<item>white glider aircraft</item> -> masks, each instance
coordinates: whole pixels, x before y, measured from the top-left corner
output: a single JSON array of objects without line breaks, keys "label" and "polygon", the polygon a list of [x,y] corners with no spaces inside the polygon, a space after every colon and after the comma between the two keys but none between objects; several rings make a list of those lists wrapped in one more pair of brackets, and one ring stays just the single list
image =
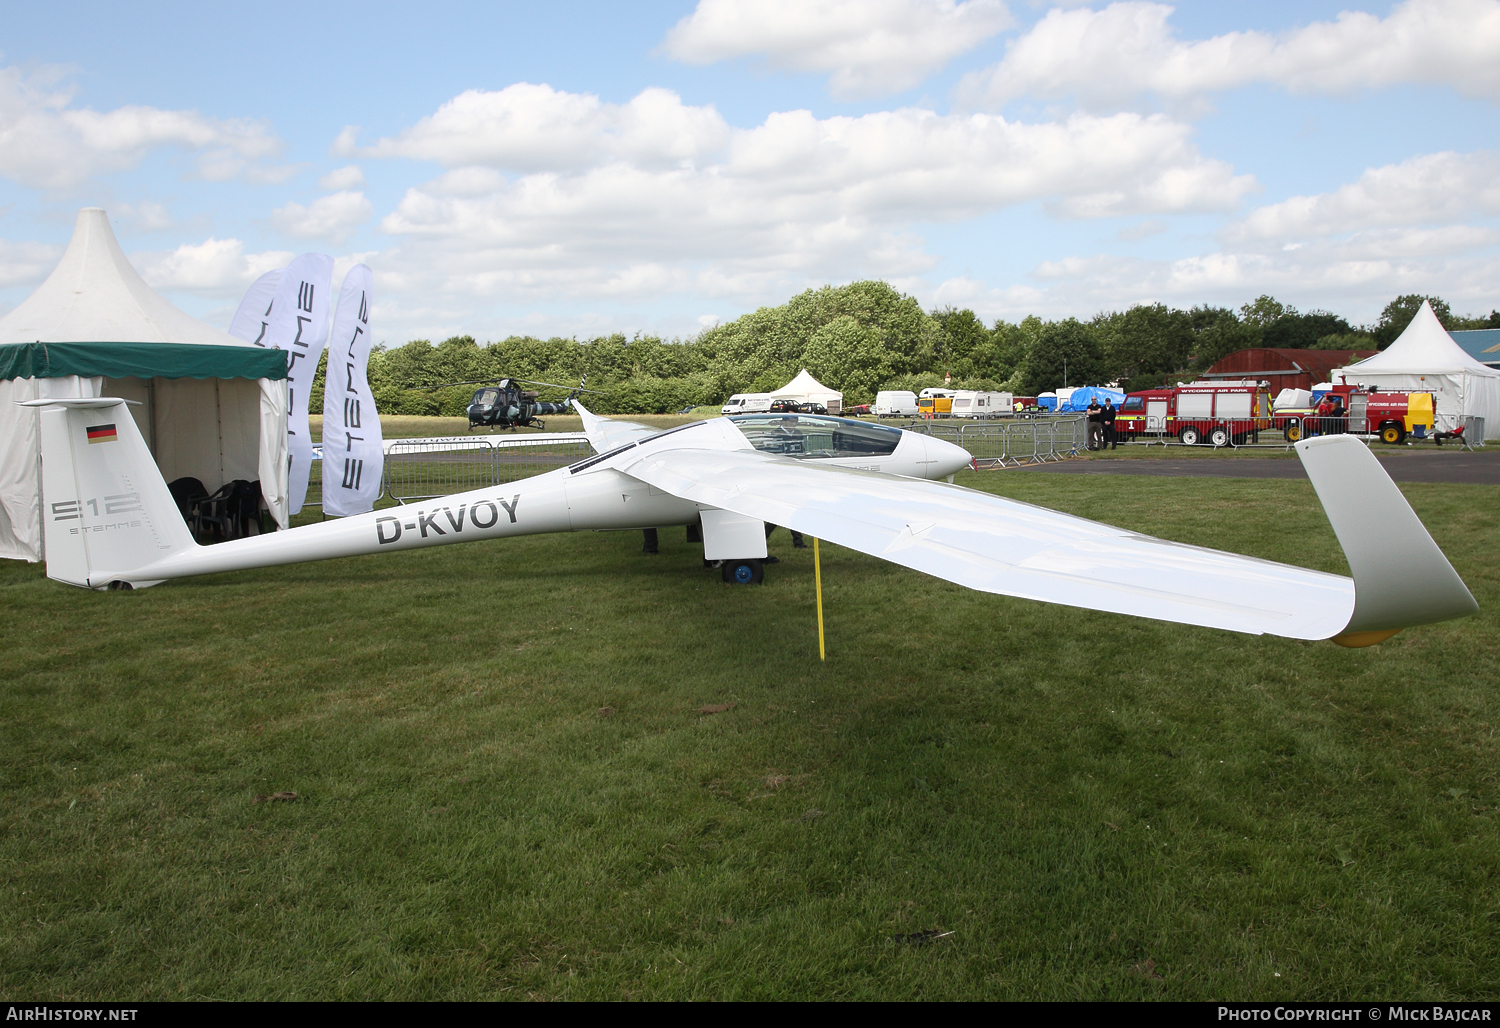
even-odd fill
[{"label": "white glider aircraft", "polygon": [[746,415],[714,419],[664,431],[598,417],[578,406],[596,456],[522,481],[210,546],[195,544],[122,399],[82,398],[26,401],[40,408],[47,576],[92,589],[142,588],[170,579],[284,564],[546,532],[638,529],[701,523],[706,559],[723,562],[725,581],[759,581],[765,551],[764,523],[774,523],[981,591],[1195,625],[1356,646],[1377,643],[1403,628],[1475,613],[1478,604],[1373,455],[1353,436],[1304,439],[1296,448],[1350,563],[1353,579],[1204,548],[1174,543],[940,481],[971,462],[967,451],[932,437],[860,421],[820,416]]}]

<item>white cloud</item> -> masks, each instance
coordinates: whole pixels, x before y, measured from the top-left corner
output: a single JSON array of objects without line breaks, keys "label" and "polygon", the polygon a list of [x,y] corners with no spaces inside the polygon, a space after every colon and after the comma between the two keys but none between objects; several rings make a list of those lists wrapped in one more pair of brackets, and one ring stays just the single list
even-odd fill
[{"label": "white cloud", "polygon": [[260,274],[289,263],[296,254],[285,251],[267,251],[246,255],[243,243],[237,239],[217,239],[212,237],[199,244],[182,244],[174,251],[158,252],[140,252],[129,255],[132,263],[151,286],[161,291],[182,291],[204,296],[239,297]]},{"label": "white cloud", "polygon": [[1298,93],[1343,93],[1404,83],[1444,84],[1468,96],[1500,101],[1500,3],[1495,0],[1405,0],[1384,19],[1360,11],[1343,11],[1333,22],[1317,22],[1279,36],[1254,31],[1232,32],[1195,42],[1179,41],[1168,23],[1173,8],[1160,3],[1116,2],[1103,9],[1050,10],[1030,31],[1012,43],[1000,64],[964,77],[956,94],[973,107],[996,109],[1019,97],[1050,99],[1073,97],[1092,110],[1127,106],[1144,93],[1175,101],[1190,101],[1207,94],[1255,83],[1268,83]]},{"label": "white cloud", "polygon": [[158,202],[146,200],[135,204],[113,204],[110,211],[112,219],[135,232],[148,232],[161,231],[175,227],[177,223],[165,206]]},{"label": "white cloud", "polygon": [[361,190],[365,184],[365,179],[361,168],[356,165],[348,165],[323,175],[319,180],[319,187],[326,190]]},{"label": "white cloud", "polygon": [[888,95],[913,87],[957,57],[1009,26],[1012,18],[1001,0],[768,0],[700,0],[695,10],[670,30],[659,48],[662,53],[689,64],[703,65],[743,56],[760,56],[777,69],[831,74],[830,91],[842,98]]},{"label": "white cloud", "polygon": [[1420,156],[1401,163],[1369,169],[1357,180],[1329,193],[1295,197],[1257,209],[1224,229],[1225,240],[1237,243],[1279,243],[1394,226],[1447,224],[1478,216],[1500,215],[1500,152],[1488,151],[1469,154],[1443,152]]},{"label": "white cloud", "polygon": [[[1029,124],[991,115],[946,116],[915,108],[822,120],[803,110],[774,114],[752,129],[730,129],[708,108],[689,108],[665,90],[649,90],[625,105],[604,105],[595,98],[527,85],[489,94],[467,93],[403,134],[372,145],[365,153],[435,159],[452,170],[408,191],[380,227],[402,241],[381,258],[392,289],[532,300],[550,296],[640,298],[684,291],[758,301],[810,284],[867,274],[895,279],[925,273],[936,261],[909,227],[913,222],[962,219],[1010,205],[1040,202],[1064,218],[1232,210],[1257,184],[1197,152],[1188,126],[1161,115],[1074,116],[1062,122]],[[557,132],[541,131],[555,115]]]},{"label": "white cloud", "polygon": [[357,128],[345,128],[333,145],[335,156],[404,157],[431,160],[449,168],[478,165],[521,171],[579,169],[622,159],[640,165],[670,165],[695,160],[720,149],[728,139],[728,126],[713,107],[686,107],[674,92],[656,88],[646,89],[625,105],[606,104],[593,95],[557,91],[544,84],[518,83],[499,91],[467,90],[395,138],[385,138],[364,149],[357,145]]},{"label": "white cloud", "polygon": [[325,240],[337,245],[342,243],[373,215],[373,206],[362,192],[341,191],[318,199],[307,207],[292,201],[272,212],[272,223],[280,231],[295,238]]},{"label": "white cloud", "polygon": [[57,73],[36,73],[29,76],[13,67],[0,69],[0,175],[29,187],[59,191],[74,189],[95,176],[133,168],[153,149],[169,147],[202,152],[200,174],[213,179],[232,167],[226,178],[278,153],[282,145],[261,121],[212,119],[191,111],[170,111],[144,106],[127,106],[104,112],[72,107],[71,91],[59,86]]},{"label": "white cloud", "polygon": [[14,242],[0,239],[0,288],[38,285],[52,272],[64,251],[64,246],[50,245],[29,241]]}]

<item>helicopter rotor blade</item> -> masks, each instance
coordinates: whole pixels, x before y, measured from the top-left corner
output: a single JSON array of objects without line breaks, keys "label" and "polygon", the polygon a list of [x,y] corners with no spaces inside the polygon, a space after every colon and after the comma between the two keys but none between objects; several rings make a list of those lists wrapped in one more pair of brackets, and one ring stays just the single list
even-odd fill
[{"label": "helicopter rotor blade", "polygon": [[413,386],[408,388],[418,391],[428,391],[453,387],[476,385],[490,385],[507,380],[503,378],[495,379],[447,383],[425,386]]},{"label": "helicopter rotor blade", "polygon": [[418,386],[406,387],[418,391],[429,391],[463,386],[486,385],[491,385],[506,381],[530,385],[537,385],[567,391],[587,392],[599,395],[607,395],[601,391],[584,389],[551,383],[532,380],[523,380],[507,376],[495,379],[467,381],[446,383],[424,386]]},{"label": "helicopter rotor blade", "polygon": [[591,390],[570,386],[553,383],[531,380],[512,379],[515,381],[525,384],[543,386],[573,392],[586,392],[601,395],[606,395],[602,392],[597,390]]}]

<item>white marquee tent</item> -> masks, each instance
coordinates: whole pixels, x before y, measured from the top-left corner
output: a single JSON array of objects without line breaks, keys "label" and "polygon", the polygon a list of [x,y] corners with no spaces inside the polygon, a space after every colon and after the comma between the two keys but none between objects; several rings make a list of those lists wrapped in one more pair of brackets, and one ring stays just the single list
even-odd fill
[{"label": "white marquee tent", "polygon": [[42,559],[38,410],[17,406],[17,401],[54,396],[117,396],[142,402],[130,409],[165,478],[197,477],[210,492],[235,479],[259,480],[266,505],[281,527],[287,527],[287,398],[285,352],[251,346],[184,313],[151,289],[126,259],[101,208],[84,208],[79,214],[73,238],[55,271],[27,300],[0,320],[0,556],[31,560]]},{"label": "white marquee tent", "polygon": [[825,387],[813,377],[806,369],[802,369],[797,376],[785,386],[768,394],[774,399],[790,399],[799,402],[815,402],[825,405],[831,415],[840,412],[842,401],[842,392]]},{"label": "white marquee tent", "polygon": [[1367,359],[1332,372],[1333,382],[1358,384],[1398,391],[1429,391],[1435,393],[1437,427],[1448,432],[1460,426],[1466,416],[1485,418],[1485,440],[1500,440],[1500,372],[1478,362],[1453,340],[1425,301],[1405,331],[1387,349]]}]

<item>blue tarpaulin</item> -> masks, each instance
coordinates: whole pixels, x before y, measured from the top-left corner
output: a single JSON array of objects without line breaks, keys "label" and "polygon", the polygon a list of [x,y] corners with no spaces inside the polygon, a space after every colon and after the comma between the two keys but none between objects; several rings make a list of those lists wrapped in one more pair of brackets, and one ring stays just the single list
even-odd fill
[{"label": "blue tarpaulin", "polygon": [[1104,387],[1096,387],[1088,386],[1075,389],[1066,403],[1060,405],[1057,410],[1068,412],[1081,412],[1086,410],[1092,400],[1096,396],[1101,406],[1106,398],[1111,399],[1117,408],[1122,404],[1126,396],[1124,392]]}]

